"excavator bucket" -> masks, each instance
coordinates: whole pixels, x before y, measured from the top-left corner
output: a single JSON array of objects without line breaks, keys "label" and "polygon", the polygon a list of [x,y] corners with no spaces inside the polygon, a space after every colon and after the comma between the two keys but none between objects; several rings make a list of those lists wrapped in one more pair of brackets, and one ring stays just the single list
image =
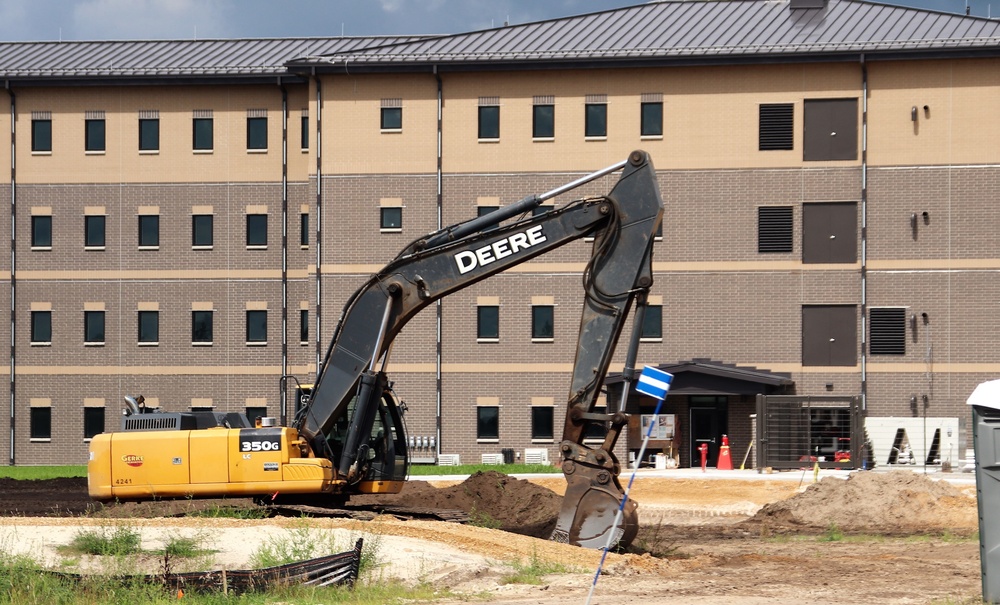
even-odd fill
[{"label": "excavator bucket", "polygon": [[632,500],[626,501],[620,521],[615,523],[624,493],[617,481],[607,469],[592,468],[566,461],[563,468],[567,481],[567,487],[552,540],[595,549],[602,549],[608,546],[610,551],[628,547],[635,538],[638,531],[637,503]]}]

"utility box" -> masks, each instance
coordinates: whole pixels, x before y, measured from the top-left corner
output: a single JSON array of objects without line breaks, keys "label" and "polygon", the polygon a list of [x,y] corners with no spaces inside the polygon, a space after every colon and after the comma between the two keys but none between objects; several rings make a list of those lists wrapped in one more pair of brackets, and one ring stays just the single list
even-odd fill
[{"label": "utility box", "polygon": [[988,603],[1000,603],[1000,379],[980,384],[966,402],[973,408],[973,435],[975,458],[975,473],[977,493],[983,600]]}]

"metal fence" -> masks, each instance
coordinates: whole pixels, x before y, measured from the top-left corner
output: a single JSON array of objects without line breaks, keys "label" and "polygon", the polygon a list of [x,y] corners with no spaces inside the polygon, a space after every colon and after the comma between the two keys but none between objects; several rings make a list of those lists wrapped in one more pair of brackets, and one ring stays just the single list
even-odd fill
[{"label": "metal fence", "polygon": [[819,397],[772,395],[757,395],[757,409],[756,438],[758,446],[757,468],[785,469],[811,467],[817,464],[822,468],[861,468],[865,447],[863,416],[859,397]]}]

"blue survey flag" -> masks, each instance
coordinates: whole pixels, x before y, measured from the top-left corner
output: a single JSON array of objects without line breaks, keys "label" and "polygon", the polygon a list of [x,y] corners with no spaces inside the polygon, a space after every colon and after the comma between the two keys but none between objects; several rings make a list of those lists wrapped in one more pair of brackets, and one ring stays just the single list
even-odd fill
[{"label": "blue survey flag", "polygon": [[650,366],[645,366],[642,371],[635,388],[638,392],[661,400],[665,399],[674,375]]}]

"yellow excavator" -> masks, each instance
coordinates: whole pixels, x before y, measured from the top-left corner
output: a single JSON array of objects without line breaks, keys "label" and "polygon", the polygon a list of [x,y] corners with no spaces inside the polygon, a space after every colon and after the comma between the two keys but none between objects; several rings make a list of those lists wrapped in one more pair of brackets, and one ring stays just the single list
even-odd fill
[{"label": "yellow excavator", "polygon": [[[626,378],[634,366],[642,319],[652,278],[653,239],[662,221],[663,205],[651,159],[644,151],[634,151],[626,160],[540,195],[532,195],[486,215],[442,229],[415,240],[353,294],[345,306],[307,402],[287,427],[268,417],[251,422],[243,413],[171,412],[147,409],[141,397],[127,397],[121,431],[96,435],[90,443],[88,471],[89,495],[98,501],[201,497],[257,497],[271,501],[338,504],[359,493],[400,493],[410,469],[402,407],[385,372],[393,340],[408,321],[434,301],[579,238],[594,237],[593,251],[583,274],[584,305],[560,451],[562,471],[568,483],[553,539],[587,547],[628,546],[638,530],[637,504],[629,500],[617,528],[614,522],[623,494],[614,447],[628,419],[624,413],[595,413],[594,407],[628,314],[634,309],[634,326],[626,361]],[[538,215],[535,210],[542,202],[620,169],[621,175],[608,195],[581,199]],[[607,436],[600,445],[583,444],[590,426],[604,427]]]}]

